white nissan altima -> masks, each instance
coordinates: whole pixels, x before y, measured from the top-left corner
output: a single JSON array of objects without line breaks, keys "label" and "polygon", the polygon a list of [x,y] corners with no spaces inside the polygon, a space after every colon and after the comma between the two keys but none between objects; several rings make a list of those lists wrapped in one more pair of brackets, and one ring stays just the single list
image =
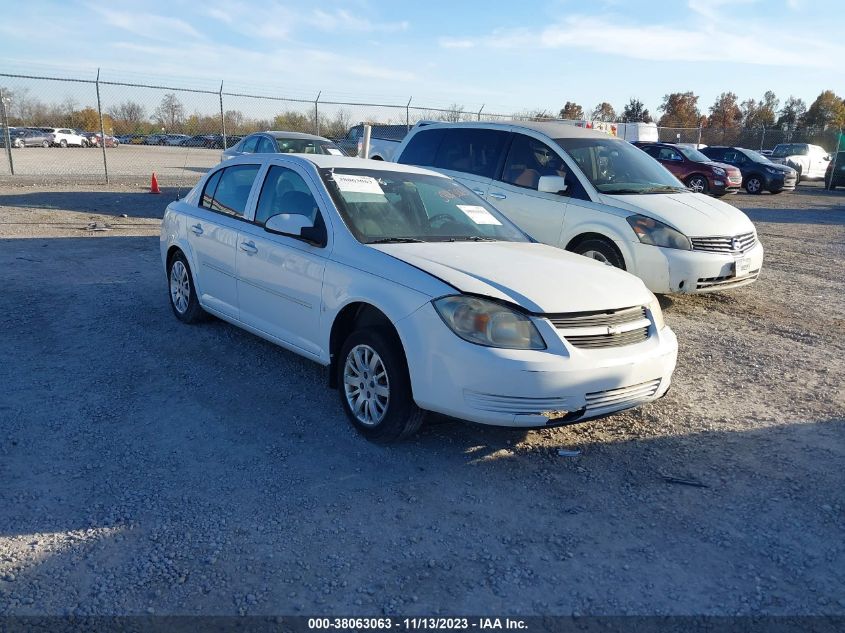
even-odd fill
[{"label": "white nissan altima", "polygon": [[676,336],[664,323],[659,303],[639,279],[618,269],[533,241],[486,202],[449,177],[419,168],[347,157],[290,154],[235,157],[207,173],[186,197],[168,205],[161,228],[161,251],[173,313],[184,323],[196,322],[207,312],[324,365],[350,422],[368,438],[385,441],[403,438],[419,428],[425,410],[492,425],[531,427],[565,424],[602,416],[660,398],[668,390],[677,355]]}]

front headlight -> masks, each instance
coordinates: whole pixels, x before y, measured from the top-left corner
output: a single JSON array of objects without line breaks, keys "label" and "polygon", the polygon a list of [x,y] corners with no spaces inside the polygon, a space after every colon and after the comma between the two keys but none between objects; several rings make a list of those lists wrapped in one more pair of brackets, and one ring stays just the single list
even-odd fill
[{"label": "front headlight", "polygon": [[671,227],[652,218],[641,215],[633,215],[625,218],[642,243],[663,247],[685,250],[691,250],[691,245],[689,239],[684,235]]},{"label": "front headlight", "polygon": [[722,177],[726,176],[726,170],[723,169],[719,167],[713,167],[712,170],[715,175],[722,176]]},{"label": "front headlight", "polygon": [[654,296],[648,305],[648,309],[650,312],[655,323],[656,328],[659,332],[665,325],[662,309],[656,296]]},{"label": "front headlight", "polygon": [[461,295],[452,295],[433,300],[434,307],[447,326],[457,335],[466,341],[480,345],[499,348],[540,350],[547,348],[539,332],[528,316],[495,302],[471,296]]},{"label": "front headlight", "polygon": [[771,175],[776,175],[781,172],[775,169],[770,167],[766,167],[765,169],[767,173],[768,173]]}]

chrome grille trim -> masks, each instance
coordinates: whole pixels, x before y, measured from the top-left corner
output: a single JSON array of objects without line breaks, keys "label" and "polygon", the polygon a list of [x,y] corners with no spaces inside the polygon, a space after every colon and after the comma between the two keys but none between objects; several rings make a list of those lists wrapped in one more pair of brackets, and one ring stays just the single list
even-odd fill
[{"label": "chrome grille trim", "polygon": [[658,378],[646,382],[619,388],[595,392],[586,393],[586,414],[593,415],[609,410],[619,410],[631,407],[654,396],[657,392],[662,379]]},{"label": "chrome grille trim", "polygon": [[[733,236],[695,237],[690,238],[693,250],[731,254],[743,254],[749,251],[755,247],[757,243],[757,238],[754,232],[750,232]],[[734,240],[738,248],[734,249]]]},{"label": "chrome grille trim", "polygon": [[761,269],[756,269],[741,277],[738,277],[730,275],[726,276],[709,278],[698,278],[696,288],[700,290],[716,288],[726,288],[735,285],[743,285],[757,279]]},{"label": "chrome grille trim", "polygon": [[644,305],[616,310],[546,315],[562,337],[573,346],[586,349],[617,347],[639,343],[648,339],[650,322]]},{"label": "chrome grille trim", "polygon": [[572,403],[568,398],[562,397],[535,398],[531,397],[522,397],[483,393],[470,390],[464,390],[464,398],[466,403],[473,408],[494,413],[502,413],[518,415],[523,414],[539,414],[551,411],[567,411],[572,407]]}]

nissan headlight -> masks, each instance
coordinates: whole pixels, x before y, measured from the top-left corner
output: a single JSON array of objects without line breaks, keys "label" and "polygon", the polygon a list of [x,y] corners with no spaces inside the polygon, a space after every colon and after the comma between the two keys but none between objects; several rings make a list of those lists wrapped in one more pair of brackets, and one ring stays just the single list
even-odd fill
[{"label": "nissan headlight", "polygon": [[466,295],[452,295],[433,300],[434,307],[447,326],[458,336],[466,341],[480,345],[500,348],[541,350],[547,348],[541,335],[529,317],[500,303]]},{"label": "nissan headlight", "polygon": [[726,170],[722,168],[718,167],[713,167],[712,170],[715,175],[723,177],[726,176]]},{"label": "nissan headlight", "polygon": [[639,239],[641,243],[662,247],[684,250],[691,250],[691,245],[689,240],[685,235],[673,228],[652,218],[641,215],[633,215],[626,218],[629,224]]},{"label": "nissan headlight", "polygon": [[654,295],[648,305],[648,309],[654,321],[657,331],[662,330],[665,325],[662,309],[656,296]]}]

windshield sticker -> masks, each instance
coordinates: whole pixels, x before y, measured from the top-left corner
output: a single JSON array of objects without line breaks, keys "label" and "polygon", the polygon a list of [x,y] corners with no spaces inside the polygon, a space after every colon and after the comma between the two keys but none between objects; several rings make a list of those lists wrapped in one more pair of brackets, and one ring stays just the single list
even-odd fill
[{"label": "windshield sticker", "polygon": [[338,149],[334,148],[325,148],[328,153],[332,155],[340,156],[344,155],[342,151]]},{"label": "windshield sticker", "polygon": [[469,205],[456,205],[458,209],[459,209],[471,219],[475,224],[482,225],[496,225],[500,226],[503,224],[495,218],[488,210],[481,206]]},{"label": "windshield sticker", "polygon": [[366,193],[384,195],[384,192],[375,178],[368,176],[364,176],[333,173],[333,179],[339,189],[344,192]]}]

